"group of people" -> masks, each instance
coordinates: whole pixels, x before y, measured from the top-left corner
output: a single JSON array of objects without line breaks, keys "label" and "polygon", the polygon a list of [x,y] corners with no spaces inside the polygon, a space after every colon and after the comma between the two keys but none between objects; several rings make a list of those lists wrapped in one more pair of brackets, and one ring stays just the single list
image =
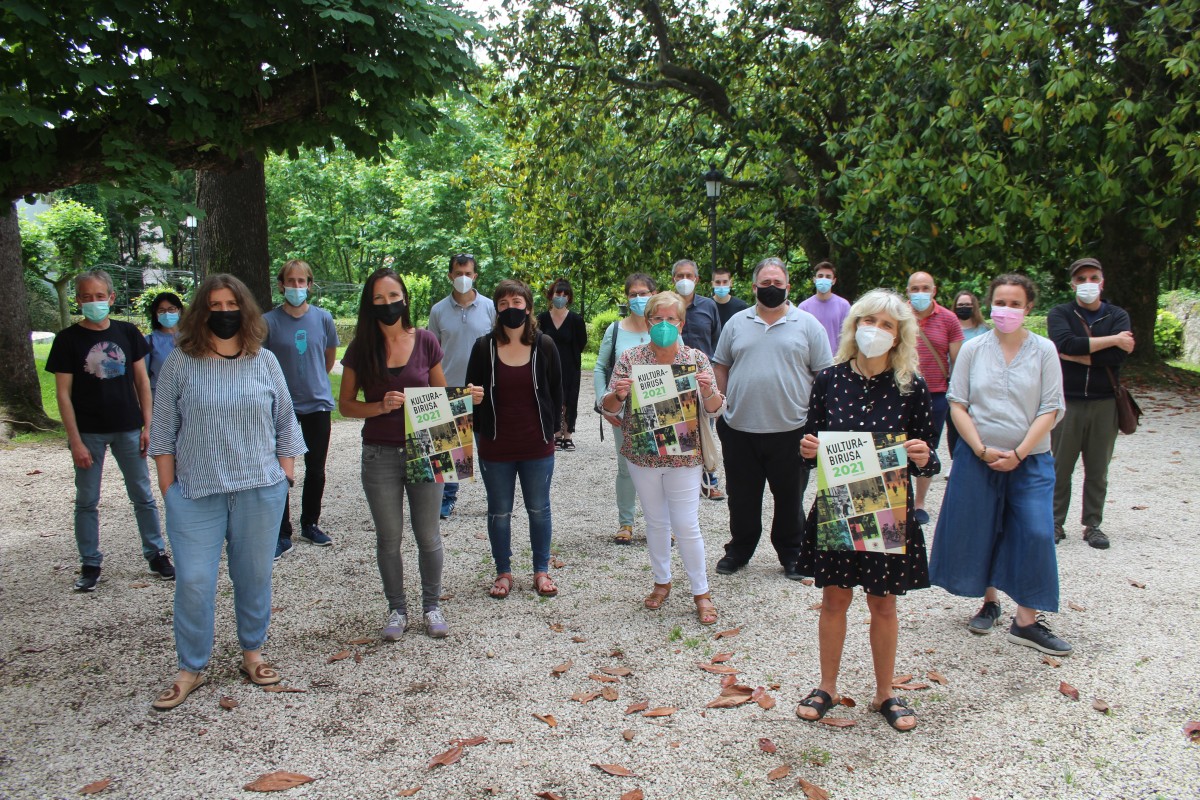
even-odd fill
[{"label": "group of people", "polygon": [[[1100,524],[1116,427],[1116,371],[1134,344],[1126,312],[1102,300],[1103,272],[1097,259],[1079,259],[1068,268],[1076,299],[1049,311],[1047,340],[1023,327],[1037,290],[1025,275],[1001,274],[989,287],[990,327],[971,292],[955,295],[953,312],[939,305],[931,274],[911,275],[906,295],[875,288],[851,304],[833,293],[837,270],[827,261],[813,269],[814,296],[791,304],[791,277],[783,261],[768,257],[751,274],[752,305],[732,296],[732,275],[720,269],[713,276],[713,298],[698,295],[695,262],[682,259],[672,267],[673,290],[660,291],[650,275],[635,272],[624,281],[629,314],[606,329],[594,372],[596,408],[611,427],[617,452],[617,543],[630,543],[640,501],[653,583],[642,604],[659,610],[671,595],[671,547],[678,549],[700,624],[717,622],[699,522],[699,502],[726,499],[717,482],[717,438],[726,477],[730,535],[714,571],[727,576],[749,563],[762,535],[764,490],[774,495],[771,542],[787,579],[811,577],[822,590],[819,685],[796,708],[801,719],[818,720],[838,702],[837,679],[853,589],[867,592],[877,689],[872,704],[897,731],[911,730],[917,719],[891,689],[897,638],[896,596],[932,584],[984,602],[967,629],[988,633],[1002,617],[1001,591],[1018,604],[1008,640],[1062,656],[1072,647],[1051,631],[1041,613],[1058,611],[1057,541],[1063,539],[1074,461],[1084,455],[1083,536],[1093,548],[1109,546]],[[189,309],[172,293],[153,302],[149,337],[107,315],[114,299],[110,277],[99,271],[79,275],[75,290],[85,319],[59,334],[48,358],[76,471],[76,534],[82,565],[75,589],[93,591],[100,576],[98,499],[104,452],[111,447],[124,476],[151,571],[176,582],[174,626],[179,672],[152,706],[173,709],[201,684],[213,645],[215,588],[222,549],[228,554],[243,674],[260,686],[282,680],[262,656],[270,615],[272,563],[293,547],[288,496],[297,456],[306,457],[299,535],[316,546],[333,541],[319,527],[333,401],[329,378],[340,342],[328,313],[307,303],[314,276],[305,261],[288,261],[277,277],[284,304],[264,315],[243,283],[228,275],[211,275],[198,287]],[[450,259],[451,293],[432,307],[428,329],[414,326],[404,279],[389,267],[375,271],[363,286],[354,335],[343,356],[338,411],[362,423],[361,481],[376,529],[377,558],[388,614],[381,637],[395,641],[410,627],[402,555],[405,496],[417,549],[425,633],[439,639],[450,631],[440,605],[443,557],[439,523],[454,512],[457,484],[410,483],[405,472],[404,393],[424,387],[466,386],[472,395],[478,470],[487,496],[487,531],[497,574],[488,594],[503,600],[513,591],[511,521],[518,478],[529,522],[534,592],[550,598],[560,591],[550,573],[551,487],[556,453],[572,450],[586,328],[574,310],[571,283],[559,279],[545,292],[549,309],[534,322],[532,290],[519,280],[504,279],[487,299],[477,289],[474,256],[460,253]],[[806,516],[801,504],[823,430],[903,434],[909,480],[905,512],[895,519],[903,553],[822,549],[816,502]],[[696,377],[698,446],[681,455],[633,447],[632,379],[637,366],[680,365]],[[923,536],[928,481],[942,469],[936,450],[948,413],[954,463],[928,557]],[[167,555],[144,456],[154,457],[175,564]]]}]

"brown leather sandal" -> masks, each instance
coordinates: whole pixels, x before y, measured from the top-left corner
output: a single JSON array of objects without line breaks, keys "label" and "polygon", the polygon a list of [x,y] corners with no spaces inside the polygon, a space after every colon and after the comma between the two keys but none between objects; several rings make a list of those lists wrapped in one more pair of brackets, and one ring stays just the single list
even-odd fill
[{"label": "brown leather sandal", "polygon": [[489,595],[496,599],[504,599],[508,597],[514,585],[513,575],[509,573],[498,574],[492,586],[489,591]]},{"label": "brown leather sandal", "polygon": [[548,573],[541,572],[534,574],[533,581],[534,588],[538,595],[544,597],[555,597],[559,592],[558,588]]},{"label": "brown leather sandal", "polygon": [[664,584],[655,583],[651,592],[644,600],[644,607],[651,610],[658,610],[669,596],[672,584],[669,582]]},{"label": "brown leather sandal", "polygon": [[696,607],[699,622],[704,625],[708,625],[715,624],[717,620],[717,610],[711,599],[711,593],[707,592],[693,597]]}]

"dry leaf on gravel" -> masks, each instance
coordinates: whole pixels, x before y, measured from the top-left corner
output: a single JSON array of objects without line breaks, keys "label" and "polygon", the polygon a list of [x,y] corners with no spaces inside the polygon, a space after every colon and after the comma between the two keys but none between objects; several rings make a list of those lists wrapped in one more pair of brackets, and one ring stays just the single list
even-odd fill
[{"label": "dry leaf on gravel", "polygon": [[825,717],[820,720],[821,723],[832,727],[845,728],[856,726],[856,721],[848,718],[841,718]]},{"label": "dry leaf on gravel", "polygon": [[19,652],[26,654],[34,654],[43,652],[50,648],[47,646],[36,647],[32,646],[26,646],[20,648]]},{"label": "dry leaf on gravel", "polygon": [[80,791],[81,794],[95,794],[103,791],[111,784],[111,778],[106,778],[89,784],[83,787]]},{"label": "dry leaf on gravel", "polygon": [[594,673],[589,675],[589,678],[593,680],[605,683],[612,683],[619,682],[617,678],[611,676],[596,674]]},{"label": "dry leaf on gravel", "polygon": [[717,654],[712,657],[711,662],[713,664],[718,664],[723,663],[731,659],[735,653],[731,652],[723,652]]},{"label": "dry leaf on gravel", "polygon": [[632,777],[637,775],[621,765],[613,764],[606,764],[592,763],[593,766],[608,774],[621,777]]},{"label": "dry leaf on gravel", "polygon": [[355,639],[347,641],[347,644],[353,646],[362,645],[366,645],[374,643],[375,639],[367,637]]},{"label": "dry leaf on gravel", "polygon": [[714,640],[718,640],[724,638],[728,638],[739,635],[741,631],[741,627],[737,627],[719,632],[714,635]]},{"label": "dry leaf on gravel", "polygon": [[1111,711],[1109,704],[1101,698],[1093,698],[1092,707],[1097,711],[1106,714]]},{"label": "dry leaf on gravel", "polygon": [[26,476],[31,476],[35,475],[42,474],[42,470],[38,469],[33,470],[26,473]]},{"label": "dry leaf on gravel", "polygon": [[308,691],[302,688],[286,686],[278,684],[262,687],[262,692],[275,693],[305,693]]},{"label": "dry leaf on gravel", "polygon": [[1146,588],[1146,584],[1132,579],[1128,579],[1129,583],[1135,588],[1144,589]]},{"label": "dry leaf on gravel", "polygon": [[619,693],[615,688],[606,686],[601,690],[600,695],[605,701],[612,702],[616,701],[619,697]]},{"label": "dry leaf on gravel", "polygon": [[1183,726],[1184,735],[1194,743],[1200,742],[1200,722],[1194,721],[1190,721]]},{"label": "dry leaf on gravel", "polygon": [[640,788],[636,788],[621,795],[620,800],[644,800],[644,793]]},{"label": "dry leaf on gravel", "polygon": [[735,675],[727,675],[721,678],[720,684],[722,688],[728,687],[734,685],[737,679]]},{"label": "dry leaf on gravel", "polygon": [[1060,660],[1048,655],[1043,654],[1041,657],[1041,661],[1046,664],[1050,666],[1055,668],[1060,667],[1062,662]]},{"label": "dry leaf on gravel", "polygon": [[422,785],[409,788],[405,789],[398,792],[398,796],[403,797],[410,797],[416,795],[422,789]]},{"label": "dry leaf on gravel", "polygon": [[458,761],[464,755],[464,747],[457,745],[436,756],[429,761],[427,765],[427,769],[432,769],[439,766],[448,766]]},{"label": "dry leaf on gravel", "polygon": [[649,706],[648,701],[639,701],[628,706],[625,711],[624,714],[628,715],[634,713],[646,710]]},{"label": "dry leaf on gravel", "polygon": [[562,796],[550,791],[545,791],[534,794],[534,796],[543,800],[564,800]]},{"label": "dry leaf on gravel", "polygon": [[712,663],[697,662],[696,666],[705,671],[713,674],[728,675],[738,674],[739,670],[734,667],[722,664]]},{"label": "dry leaf on gravel", "polygon": [[482,736],[477,736],[466,739],[457,739],[451,740],[450,744],[465,747],[476,746],[487,742],[489,738]]},{"label": "dry leaf on gravel", "polygon": [[545,715],[542,715],[534,713],[533,716],[537,719],[543,722],[552,728],[557,726],[558,723],[554,716],[549,714]]},{"label": "dry leaf on gravel", "polygon": [[620,677],[626,677],[632,674],[632,670],[625,667],[600,667],[600,672],[608,675]]},{"label": "dry leaf on gravel", "polygon": [[921,682],[911,683],[909,683],[894,685],[893,688],[905,691],[916,691],[930,688],[930,684]]},{"label": "dry leaf on gravel", "polygon": [[587,641],[585,637],[578,635],[572,637],[571,641],[575,643],[583,643]]},{"label": "dry leaf on gravel", "polygon": [[1081,698],[1078,689],[1065,682],[1060,682],[1059,692],[1073,700],[1077,701]]},{"label": "dry leaf on gravel", "polygon": [[915,677],[911,674],[903,674],[901,675],[897,675],[893,677],[892,684],[893,688],[899,685],[906,684]]},{"label": "dry leaf on gravel", "polygon": [[577,692],[570,696],[570,700],[586,704],[599,696],[599,692]]},{"label": "dry leaf on gravel", "polygon": [[361,663],[363,659],[362,653],[356,651],[354,655],[354,659],[356,663]]},{"label": "dry leaf on gravel", "polygon": [[622,737],[628,742],[633,740],[636,734],[634,730],[630,729],[627,729],[622,732]]},{"label": "dry leaf on gravel", "polygon": [[1075,611],[1080,612],[1086,611],[1086,607],[1074,602],[1068,602],[1068,608]]},{"label": "dry leaf on gravel", "polygon": [[242,788],[247,791],[264,792],[282,791],[314,781],[315,779],[305,775],[280,770],[262,775]]},{"label": "dry leaf on gravel", "polygon": [[839,703],[844,706],[848,708],[853,708],[857,705],[854,699],[848,696],[841,696],[839,699]]},{"label": "dry leaf on gravel", "polygon": [[1150,507],[1146,505],[1136,505],[1131,507],[1132,510],[1146,510]]},{"label": "dry leaf on gravel", "polygon": [[147,588],[151,585],[147,582],[143,581],[140,581],[129,584],[129,588],[138,589]]},{"label": "dry leaf on gravel", "polygon": [[770,771],[767,775],[767,779],[770,781],[776,781],[788,776],[791,771],[790,765],[784,764]]},{"label": "dry leaf on gravel", "polygon": [[565,566],[565,562],[559,557],[556,556],[551,558],[550,565],[551,566],[556,569],[560,569]]},{"label": "dry leaf on gravel", "polygon": [[554,623],[550,623],[548,626],[551,631],[558,633],[564,632],[565,628],[563,624],[558,622]]},{"label": "dry leaf on gravel", "polygon": [[808,800],[829,800],[828,792],[822,788],[802,778],[798,778],[798,783]]},{"label": "dry leaf on gravel", "polygon": [[343,660],[350,657],[353,653],[349,650],[343,650],[332,655],[327,659],[327,663],[332,663]]},{"label": "dry leaf on gravel", "polygon": [[764,752],[772,754],[777,752],[777,746],[768,738],[760,738],[758,741],[759,748]]},{"label": "dry leaf on gravel", "polygon": [[944,686],[948,684],[948,681],[944,675],[939,672],[930,670],[926,677],[930,680]]},{"label": "dry leaf on gravel", "polygon": [[755,701],[763,710],[769,710],[775,707],[777,701],[771,696],[765,693],[759,697]]},{"label": "dry leaf on gravel", "polygon": [[645,711],[642,716],[647,717],[661,717],[670,716],[675,713],[678,709],[674,707],[665,707],[658,707]]},{"label": "dry leaf on gravel", "polygon": [[723,689],[719,697],[709,702],[706,706],[708,708],[730,708],[750,702],[753,689],[743,685],[733,685]]},{"label": "dry leaf on gravel", "polygon": [[234,710],[239,704],[237,700],[228,696],[222,696],[219,701],[219,706],[226,710]]},{"label": "dry leaf on gravel", "polygon": [[569,660],[552,668],[550,675],[559,676],[570,670],[573,665],[573,660],[569,659]]}]

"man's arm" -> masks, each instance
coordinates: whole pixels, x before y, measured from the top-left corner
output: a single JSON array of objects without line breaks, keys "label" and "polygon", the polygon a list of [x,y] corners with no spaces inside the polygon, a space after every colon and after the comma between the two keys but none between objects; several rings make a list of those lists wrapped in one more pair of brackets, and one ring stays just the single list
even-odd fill
[{"label": "man's arm", "polygon": [[725,365],[713,362],[712,365],[716,380],[717,389],[722,395],[726,394],[726,390],[729,373],[729,367]]},{"label": "man's arm", "polygon": [[328,347],[325,351],[325,369],[327,374],[331,372],[336,362],[337,347]]},{"label": "man's arm", "polygon": [[82,441],[79,430],[71,398],[71,392],[73,384],[73,373],[55,373],[56,397],[62,421],[67,432],[69,447],[71,452],[74,465],[81,469],[89,469],[93,464],[92,455]]}]

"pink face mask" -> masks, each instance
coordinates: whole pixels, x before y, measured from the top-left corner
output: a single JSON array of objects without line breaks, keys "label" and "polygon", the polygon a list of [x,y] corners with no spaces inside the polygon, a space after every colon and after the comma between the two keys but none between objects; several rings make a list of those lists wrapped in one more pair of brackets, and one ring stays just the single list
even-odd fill
[{"label": "pink face mask", "polygon": [[992,307],[990,317],[997,330],[1004,333],[1011,333],[1019,329],[1023,324],[1025,317],[1025,310],[1021,308],[999,307]]}]

